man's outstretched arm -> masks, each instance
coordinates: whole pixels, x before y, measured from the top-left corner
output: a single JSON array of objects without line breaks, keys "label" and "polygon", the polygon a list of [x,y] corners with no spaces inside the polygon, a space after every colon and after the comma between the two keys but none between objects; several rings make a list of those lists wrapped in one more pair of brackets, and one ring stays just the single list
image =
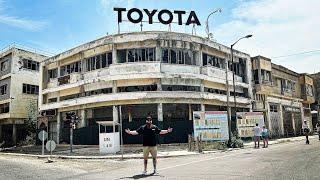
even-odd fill
[{"label": "man's outstretched arm", "polygon": [[172,132],[172,128],[168,128],[167,130],[161,130],[159,134],[164,135],[162,134],[166,134]]},{"label": "man's outstretched arm", "polygon": [[136,130],[132,131],[129,130],[131,129],[125,129],[125,132],[131,135],[138,135],[139,134]]}]

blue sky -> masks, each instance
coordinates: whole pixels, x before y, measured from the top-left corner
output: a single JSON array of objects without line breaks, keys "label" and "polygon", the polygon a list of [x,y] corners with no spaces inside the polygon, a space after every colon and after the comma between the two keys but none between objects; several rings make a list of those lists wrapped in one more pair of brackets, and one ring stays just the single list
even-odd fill
[{"label": "blue sky", "polygon": [[[262,55],[271,58],[273,62],[286,66],[296,71],[312,73],[320,70],[320,51],[281,58],[272,58],[279,56],[320,49],[318,42],[320,38],[320,13],[316,7],[320,7],[320,1],[316,0],[301,1],[297,0],[252,0],[248,1],[240,0],[145,0],[93,0],[89,1],[71,0],[57,0],[53,1],[33,0],[0,0],[0,47],[4,47],[12,43],[16,43],[55,53],[58,53],[108,34],[113,34],[117,32],[116,14],[112,7],[132,7],[155,9],[184,10],[189,11],[194,9],[203,25],[196,29],[197,35],[205,36],[205,20],[209,12],[217,8],[223,8],[222,13],[214,14],[210,19],[210,29],[214,36],[214,40],[225,45],[230,45],[238,38],[247,34],[253,34],[253,38],[240,41],[236,48],[252,55]],[[121,25],[121,31],[138,31],[141,26],[125,23]],[[144,30],[168,30],[166,26],[157,25],[144,25]],[[183,26],[172,26],[172,31],[191,33],[192,28]]]}]

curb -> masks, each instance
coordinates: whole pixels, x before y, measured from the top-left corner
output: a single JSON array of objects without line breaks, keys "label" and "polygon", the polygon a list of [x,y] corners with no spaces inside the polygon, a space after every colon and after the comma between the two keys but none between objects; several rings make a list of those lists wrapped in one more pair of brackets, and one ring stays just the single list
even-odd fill
[{"label": "curb", "polygon": [[[41,159],[51,158],[58,159],[62,159],[79,160],[83,159],[84,160],[94,160],[109,159],[113,160],[117,159],[117,160],[121,159],[121,155],[107,156],[78,156],[58,155],[36,155],[32,154],[14,153],[6,153],[0,152],[0,155],[12,156],[25,157],[29,157]],[[177,157],[188,156],[204,154],[209,154],[235,151],[243,149],[249,149],[253,145],[250,143],[246,143],[243,148],[229,148],[225,150],[223,150],[203,151],[202,153],[195,152],[186,154],[170,155],[158,155],[158,158],[164,158]],[[305,140],[303,136],[299,138],[293,139],[288,138],[275,140],[276,141],[270,141],[269,144],[270,145],[295,142]],[[122,160],[129,159],[143,159],[142,155],[140,154],[138,155],[128,156],[124,155]],[[318,137],[314,136],[309,136],[309,139],[315,139]]]}]

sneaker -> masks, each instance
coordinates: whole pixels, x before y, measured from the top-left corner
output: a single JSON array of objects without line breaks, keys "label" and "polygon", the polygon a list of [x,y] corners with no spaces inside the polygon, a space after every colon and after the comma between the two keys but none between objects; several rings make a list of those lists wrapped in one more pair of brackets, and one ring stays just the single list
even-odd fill
[{"label": "sneaker", "polygon": [[153,172],[153,174],[158,174],[158,170],[157,172],[156,168]]},{"label": "sneaker", "polygon": [[147,173],[147,171],[143,171],[142,174],[142,175],[146,175]]}]

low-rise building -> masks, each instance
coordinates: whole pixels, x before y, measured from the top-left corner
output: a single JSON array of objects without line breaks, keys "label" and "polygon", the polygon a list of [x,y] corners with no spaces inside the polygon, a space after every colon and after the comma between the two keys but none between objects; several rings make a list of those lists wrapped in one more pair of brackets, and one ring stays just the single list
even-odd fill
[{"label": "low-rise building", "polygon": [[22,125],[27,118],[30,118],[30,112],[35,112],[35,119],[38,111],[37,105],[39,90],[39,63],[46,58],[46,56],[15,46],[10,46],[0,51],[0,140],[4,140],[6,142],[11,142],[14,144],[25,135]]},{"label": "low-rise building", "polygon": [[253,111],[262,111],[265,115],[265,121],[271,132],[271,135],[275,137],[290,136],[301,135],[302,133],[301,129],[303,120],[307,120],[309,125],[311,125],[311,119],[310,104],[314,103],[313,84],[312,78],[306,74],[300,74],[279,65],[273,64],[270,59],[262,56],[257,56],[252,58],[253,86]]},{"label": "low-rise building", "polygon": [[[123,128],[136,128],[144,122],[147,115],[151,115],[154,119],[154,123],[163,128],[171,127],[175,129],[172,134],[164,137],[163,142],[187,142],[188,134],[193,133],[192,111],[201,111],[227,110],[226,70],[228,73],[228,79],[231,90],[232,80],[232,69],[235,73],[237,111],[251,111],[252,88],[251,83],[251,64],[250,55],[235,50],[234,57],[235,64],[228,63],[230,58],[230,48],[201,37],[186,34],[169,32],[154,32],[140,32],[120,34],[107,36],[79,46],[49,58],[41,64],[41,78],[39,103],[41,112],[57,112],[49,118],[49,129],[54,132],[57,142],[69,142],[69,125],[65,120],[66,112],[73,111],[77,113],[81,120],[75,131],[75,143],[82,144],[98,144],[98,128],[97,121],[119,121],[120,109],[123,122]],[[124,134],[124,143],[138,143],[140,139],[130,137]],[[230,103],[233,103],[233,98],[230,98]]]}]

